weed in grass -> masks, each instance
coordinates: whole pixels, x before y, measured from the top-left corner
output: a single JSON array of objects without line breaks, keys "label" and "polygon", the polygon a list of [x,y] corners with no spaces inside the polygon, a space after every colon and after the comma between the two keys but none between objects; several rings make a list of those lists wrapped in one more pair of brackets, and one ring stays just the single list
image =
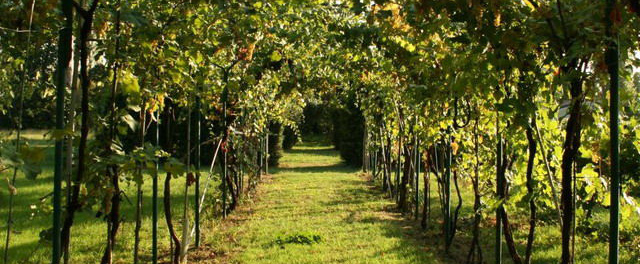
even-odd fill
[{"label": "weed in grass", "polygon": [[288,235],[284,237],[280,236],[274,241],[274,244],[279,246],[280,248],[284,249],[285,245],[288,244],[313,245],[312,244],[320,243],[322,241],[322,237],[320,235],[308,233],[295,233],[297,234]]}]

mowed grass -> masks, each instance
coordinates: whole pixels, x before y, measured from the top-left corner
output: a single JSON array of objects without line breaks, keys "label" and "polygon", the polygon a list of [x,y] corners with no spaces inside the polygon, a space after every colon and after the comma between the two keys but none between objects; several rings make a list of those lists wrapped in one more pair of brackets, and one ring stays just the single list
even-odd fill
[{"label": "mowed grass", "polygon": [[[207,208],[203,217],[203,246],[190,254],[190,263],[464,263],[470,242],[473,195],[470,184],[463,177],[460,182],[463,201],[457,233],[450,254],[443,253],[442,223],[435,182],[431,182],[432,213],[428,230],[423,231],[411,216],[397,213],[393,202],[357,169],[343,165],[336,151],[324,143],[308,142],[286,151],[279,168],[270,168],[271,175],[265,176],[256,193],[251,193],[238,209],[223,221],[211,213],[211,207],[216,205],[218,182],[213,182],[205,204]],[[45,198],[44,203],[49,205],[52,188],[53,146],[51,141],[46,140],[41,131],[27,131],[24,136],[32,144],[47,148],[47,157],[43,165],[44,171],[36,180],[27,180],[19,173],[16,184],[18,191],[14,206],[14,225],[9,253],[11,263],[50,263],[50,244],[38,242],[40,232],[51,227],[51,212],[32,210],[30,205],[40,205],[40,199]],[[71,263],[97,263],[102,255],[106,236],[106,222],[95,216],[96,210],[88,209],[78,213],[72,232]],[[114,263],[132,263],[134,234],[135,196],[135,185],[123,182],[122,186],[126,196],[122,204],[123,219],[114,256]],[[554,223],[538,222],[532,263],[557,263],[560,257],[560,230]],[[576,246],[576,263],[607,263],[607,239],[595,239],[578,236]],[[151,246],[151,177],[147,175],[143,186],[144,194],[143,224],[141,234],[141,263],[150,263]],[[482,222],[481,242],[485,263],[494,262],[494,217],[490,211]],[[184,177],[172,180],[172,209],[176,226],[180,229],[183,204]],[[513,214],[511,216],[520,255],[524,254],[528,214]],[[621,263],[639,263],[638,238],[624,241],[621,248]],[[161,257],[166,260],[169,244],[161,199],[159,205],[159,238]],[[0,237],[4,243],[8,206],[7,187],[0,189]],[[320,240],[309,245],[302,243],[287,243],[288,237],[312,238],[317,235]],[[606,223],[608,212],[598,211],[596,218],[599,222]],[[503,244],[503,263],[511,263],[507,247]],[[160,195],[162,199],[164,174],[160,174]],[[0,177],[10,179],[12,172],[5,171]],[[193,187],[188,198],[193,201]],[[458,203],[454,194],[452,207]],[[10,135],[0,133],[5,139]]]},{"label": "mowed grass", "polygon": [[[279,168],[273,169],[273,174],[262,183],[255,203],[244,205],[210,236],[210,249],[216,257],[206,263],[465,263],[471,239],[471,218],[473,214],[473,194],[471,184],[464,179],[460,179],[461,193],[463,200],[457,232],[449,254],[445,253],[442,232],[442,224],[435,179],[431,185],[432,212],[427,231],[422,230],[413,216],[397,214],[394,203],[373,183],[367,180],[359,170],[343,165],[336,151],[324,144],[311,142],[302,144],[285,153]],[[560,258],[560,231],[557,225],[538,221],[532,263],[558,263]],[[608,241],[578,236],[576,240],[576,263],[606,263],[608,255]],[[481,223],[480,242],[485,263],[495,262],[495,217],[490,211]],[[528,229],[528,214],[511,214],[511,220],[519,254],[524,257],[526,237]],[[621,248],[621,263],[638,263],[638,254],[629,240]],[[305,244],[277,242],[293,236],[311,237],[315,235],[322,237],[319,243]],[[512,263],[506,244],[503,241],[503,263]],[[453,192],[452,211],[457,204],[457,198]],[[597,217],[604,218],[607,212],[600,212]],[[421,193],[425,190],[420,183]]]},{"label": "mowed grass", "polygon": [[[229,258],[220,259],[220,263],[442,263],[436,252],[425,243],[425,239],[414,223],[405,220],[398,214],[392,212],[393,204],[375,187],[359,174],[357,169],[343,165],[337,153],[329,147],[315,144],[304,144],[286,152],[278,169],[273,169],[274,174],[259,187],[260,191],[258,201],[248,210],[240,213],[232,220],[238,223],[224,232],[224,241],[232,244],[210,241],[217,244],[218,250],[231,254]],[[277,240],[295,236],[311,237],[315,235],[320,237],[320,241],[312,244],[284,243],[278,245]]]},{"label": "mowed grass", "polygon": [[[19,173],[15,185],[18,191],[14,199],[14,221],[9,252],[10,263],[51,263],[51,247],[49,243],[40,243],[40,232],[53,226],[50,210],[31,210],[31,205],[41,205],[41,198],[45,198],[44,204],[51,205],[50,195],[53,189],[53,142],[46,139],[43,131],[26,131],[24,136],[33,145],[38,145],[47,149],[47,155],[43,167],[43,173],[35,180],[29,180]],[[89,208],[77,213],[71,232],[71,263],[99,263],[105,247],[107,230],[106,222],[101,218],[96,217],[96,210]],[[120,183],[125,195],[122,204],[122,221],[114,254],[114,263],[133,263],[136,190],[135,183],[125,182]],[[150,175],[145,175],[143,187],[143,213],[142,228],[140,233],[141,241],[141,263],[150,263],[151,250],[152,202],[152,179]],[[179,235],[181,226],[185,177],[173,179],[171,188],[173,218]],[[169,238],[162,205],[162,194],[165,175],[161,173],[159,179],[159,218],[158,225],[160,253],[162,257],[166,257],[169,247]],[[5,182],[0,190],[0,231],[1,245],[3,250],[6,233],[6,222],[8,211],[8,193]],[[205,234],[214,218],[210,208],[218,195],[214,194],[218,182],[212,182],[205,204],[207,208],[201,217],[204,219],[202,225]],[[190,207],[194,204],[193,188],[189,190]],[[6,171],[1,174],[2,179],[11,177],[13,172]],[[207,173],[203,171],[202,186],[205,185]],[[11,136],[3,132],[4,138]],[[203,167],[208,167],[206,163]]]}]

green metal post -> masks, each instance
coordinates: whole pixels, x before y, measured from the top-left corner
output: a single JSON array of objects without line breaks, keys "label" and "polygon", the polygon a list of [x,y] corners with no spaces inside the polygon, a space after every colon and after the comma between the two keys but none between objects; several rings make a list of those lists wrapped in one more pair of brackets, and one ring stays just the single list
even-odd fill
[{"label": "green metal post", "polygon": [[223,125],[224,133],[224,139],[225,149],[223,149],[223,157],[222,164],[223,168],[221,184],[222,190],[222,215],[225,219],[227,215],[226,207],[227,191],[226,181],[227,177],[227,162],[228,142],[227,115],[227,111],[226,106],[227,108],[226,97],[223,103],[223,119],[224,127]]},{"label": "green metal post", "polygon": [[375,147],[376,143],[374,142],[376,142],[375,131],[373,137],[372,135],[372,140],[374,147],[373,155],[371,155],[372,173],[372,178],[375,182],[377,171],[377,157],[379,152],[378,151],[377,147]]},{"label": "green metal post", "polygon": [[201,143],[202,139],[201,130],[201,100],[199,96],[196,99],[196,117],[195,115],[196,123],[196,139],[195,162],[195,166],[196,172],[195,177],[195,246],[200,248],[200,181],[201,159]]},{"label": "green metal post", "polygon": [[620,176],[619,143],[619,47],[617,33],[613,31],[613,23],[610,15],[613,11],[617,1],[615,0],[607,0],[606,24],[606,33],[609,39],[606,57],[610,78],[610,136],[611,166],[610,211],[610,221],[609,226],[610,230],[609,253],[609,264],[617,264],[619,261],[619,218]]},{"label": "green metal post", "polygon": [[[158,187],[159,165],[159,159],[155,163],[155,168],[153,177],[152,182],[152,264],[158,264]],[[160,146],[159,138],[160,124],[160,110],[158,109],[156,113],[155,134],[155,142],[156,148]]]},{"label": "green metal post", "polygon": [[270,154],[269,153],[269,135],[270,133],[269,126],[267,126],[267,132],[265,138],[265,174],[269,174],[269,158]]},{"label": "green metal post", "polygon": [[451,200],[451,187],[450,183],[451,175],[451,163],[452,159],[451,138],[451,128],[447,128],[447,136],[445,140],[445,158],[444,162],[445,167],[444,184],[444,189],[445,193],[444,198],[444,203],[445,205],[444,212],[445,237],[446,247],[448,251],[450,245],[451,231],[452,226],[451,223],[451,210],[450,206]]},{"label": "green metal post", "polygon": [[419,214],[419,179],[420,173],[421,167],[420,169],[421,161],[419,147],[419,140],[417,139],[417,135],[415,135],[415,182],[415,218],[417,221]]},{"label": "green metal post", "polygon": [[264,144],[262,143],[263,141],[264,140],[260,137],[259,136],[258,142],[257,159],[257,164],[258,168],[257,173],[259,178],[261,177],[262,173],[262,167],[263,157],[262,159],[263,152],[263,148]]},{"label": "green metal post", "polygon": [[381,183],[383,191],[385,190],[386,182],[387,181],[386,176],[387,171],[386,166],[387,161],[386,156],[387,158],[386,150],[384,142],[385,138],[382,130],[381,128],[380,139],[380,145],[382,160],[383,162],[381,167],[382,171],[382,179]]},{"label": "green metal post", "polygon": [[[72,0],[61,0],[61,10],[65,20],[64,26],[59,33],[58,60],[56,76],[56,129],[60,131],[64,130],[64,101],[66,81],[66,75],[70,62],[72,49],[71,45],[72,41],[73,15],[72,4]],[[63,139],[59,136],[55,141],[54,173],[53,186],[53,219],[52,252],[52,263],[56,264],[60,263],[61,251],[61,214],[62,210],[61,201],[61,191],[63,168]]]},{"label": "green metal post", "polygon": [[419,158],[419,145],[418,140],[417,131],[415,131],[417,124],[418,118],[416,114],[414,117],[414,128],[412,129],[414,132],[413,144],[414,146],[414,162],[413,160],[415,170],[414,171],[414,196],[415,210],[414,215],[416,221],[418,219],[419,211],[419,173],[420,169]]},{"label": "green metal post", "polygon": [[368,168],[367,155],[368,154],[367,147],[367,133],[366,117],[365,119],[363,129],[362,148],[362,169],[364,173],[368,172]]},{"label": "green metal post", "polygon": [[396,202],[399,203],[399,195],[400,180],[401,168],[402,148],[402,137],[401,132],[402,134],[402,129],[400,129],[400,132],[398,136],[398,143],[397,160],[397,164],[396,172],[394,193]]},{"label": "green metal post", "polygon": [[[502,217],[501,212],[501,205],[496,210],[496,227],[495,248],[495,252],[496,264],[502,264],[502,228],[501,221]],[[503,149],[503,144],[501,135],[499,129],[499,117],[497,114],[496,119],[496,133],[498,144],[497,142],[496,165],[497,175],[501,174],[497,171],[501,170],[502,164]],[[496,191],[499,199],[503,198],[502,195],[503,185],[503,181],[501,177],[497,177]]]}]

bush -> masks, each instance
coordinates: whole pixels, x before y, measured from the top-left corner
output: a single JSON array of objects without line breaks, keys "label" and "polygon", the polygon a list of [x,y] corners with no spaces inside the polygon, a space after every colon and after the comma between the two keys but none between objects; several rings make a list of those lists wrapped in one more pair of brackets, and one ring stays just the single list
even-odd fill
[{"label": "bush", "polygon": [[291,128],[287,126],[284,129],[283,135],[284,137],[282,146],[284,150],[290,150],[297,143],[298,139],[298,137],[295,131]]},{"label": "bush", "polygon": [[364,124],[364,118],[361,112],[352,101],[341,108],[337,108],[333,110],[333,135],[332,140],[335,147],[339,152],[341,157],[347,164],[360,167],[362,164],[362,159]]},{"label": "bush", "polygon": [[310,103],[305,106],[303,113],[304,119],[299,126],[301,134],[306,136],[313,135],[327,135],[331,132],[332,128],[332,123],[330,107],[323,103],[318,104]]},{"label": "bush", "polygon": [[278,166],[280,158],[282,157],[283,133],[282,124],[278,122],[273,122],[273,121],[269,123],[268,129],[269,127],[268,148],[269,153],[268,164],[270,166]]}]

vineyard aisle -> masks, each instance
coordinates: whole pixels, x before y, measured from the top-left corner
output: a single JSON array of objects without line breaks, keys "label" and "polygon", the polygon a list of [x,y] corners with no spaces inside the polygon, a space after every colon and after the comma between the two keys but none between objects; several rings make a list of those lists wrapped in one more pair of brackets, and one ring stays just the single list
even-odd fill
[{"label": "vineyard aisle", "polygon": [[219,244],[213,246],[217,252],[224,252],[230,256],[217,260],[229,263],[432,263],[441,263],[435,255],[438,250],[429,247],[413,222],[403,220],[399,214],[392,213],[393,203],[383,197],[380,191],[359,175],[358,170],[342,165],[338,153],[328,146],[303,144],[286,152],[278,169],[273,169],[272,174],[259,188],[259,195],[254,204],[246,205],[229,219],[233,225],[216,237],[210,237],[210,242]]}]

